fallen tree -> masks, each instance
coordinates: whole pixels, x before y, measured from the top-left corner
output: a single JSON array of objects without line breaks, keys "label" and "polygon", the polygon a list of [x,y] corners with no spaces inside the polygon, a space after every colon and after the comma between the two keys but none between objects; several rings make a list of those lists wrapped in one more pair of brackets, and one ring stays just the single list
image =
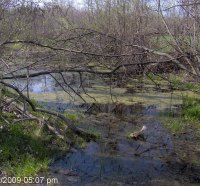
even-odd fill
[{"label": "fallen tree", "polygon": [[[29,104],[31,108],[34,112],[38,112],[45,113],[50,115],[55,116],[63,120],[67,127],[65,128],[67,129],[69,128],[71,130],[76,134],[88,140],[92,140],[91,139],[95,140],[96,138],[96,136],[95,135],[85,131],[80,128],[76,127],[73,123],[72,121],[67,118],[62,114],[57,112],[52,111],[40,108],[37,108],[31,100],[26,96],[16,87],[12,85],[2,81],[0,81],[0,85],[1,84],[9,88],[10,88],[16,92],[23,100]],[[33,119],[35,119],[34,117]]]}]

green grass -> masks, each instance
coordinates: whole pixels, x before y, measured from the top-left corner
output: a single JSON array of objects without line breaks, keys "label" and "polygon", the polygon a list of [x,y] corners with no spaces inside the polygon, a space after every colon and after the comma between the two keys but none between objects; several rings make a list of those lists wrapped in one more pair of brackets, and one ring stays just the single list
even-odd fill
[{"label": "green grass", "polygon": [[[183,73],[178,74],[178,75],[170,73],[171,74],[166,74],[168,75],[164,77],[169,80],[169,83],[166,79],[165,81],[162,77],[165,75],[159,74],[148,73],[144,80],[147,83],[151,83],[151,80],[156,81],[154,82],[158,83],[162,86],[169,84],[170,81],[171,83],[171,84],[174,89],[181,90],[200,90],[200,84],[195,83],[193,82],[189,82],[189,80],[186,81],[186,75]],[[149,82],[149,78],[151,79]]]},{"label": "green grass", "polygon": [[20,162],[19,160],[16,166],[13,166],[10,162],[6,162],[6,163],[3,170],[10,174],[15,176],[18,177],[36,176],[37,176],[40,171],[45,172],[49,169],[48,168],[50,161],[48,158],[43,160],[39,160],[30,155],[20,156]]},{"label": "green grass", "polygon": [[82,138],[77,136],[75,142],[75,143],[79,148],[84,149],[87,145],[87,141],[86,140]]},{"label": "green grass", "polygon": [[187,120],[183,119],[185,118],[177,117],[165,117],[167,116],[163,117],[163,115],[160,119],[161,123],[168,129],[169,129],[172,134],[175,134],[183,132],[188,125]]},{"label": "green grass", "polygon": [[185,118],[189,120],[196,121],[200,121],[200,105],[195,105],[193,106],[188,108],[183,111],[184,115]]},{"label": "green grass", "polygon": [[[0,171],[5,171],[7,175],[12,176],[24,177],[29,176],[35,176],[39,174],[43,171],[47,171],[50,163],[54,157],[64,153],[69,150],[70,145],[66,141],[74,142],[82,148],[84,148],[87,144],[86,140],[79,137],[75,135],[72,131],[68,130],[68,134],[62,134],[62,132],[65,128],[66,124],[61,120],[56,117],[50,116],[44,113],[33,112],[29,106],[29,112],[36,117],[39,118],[48,120],[49,124],[55,128],[60,133],[65,136],[64,140],[59,138],[46,127],[46,125],[43,125],[37,121],[23,121],[12,124],[5,125],[4,119],[11,123],[15,119],[19,119],[13,111],[0,113],[1,118],[0,119],[0,126],[4,128],[0,128]],[[79,123],[81,117],[81,114],[73,112],[65,112],[64,115],[75,123]],[[4,98],[12,98],[18,96],[11,92],[7,89],[3,89],[2,93]],[[32,100],[33,103],[36,107],[40,107],[36,101]],[[24,103],[20,100],[16,103],[21,106]]]},{"label": "green grass", "polygon": [[12,120],[16,118],[16,115],[14,113],[6,112],[2,114],[4,115],[3,116],[7,121],[12,122]]},{"label": "green grass", "polygon": [[88,130],[88,132],[94,135],[95,135],[96,139],[100,139],[102,137],[101,133],[94,128],[90,127]]},{"label": "green grass", "polygon": [[184,90],[200,90],[200,84],[198,84],[184,80],[186,79],[185,74],[180,74],[178,75],[172,74],[169,75],[169,80],[172,84],[172,86],[173,88],[179,90],[177,89]]},{"label": "green grass", "polygon": [[200,129],[200,99],[195,97],[188,96],[184,96],[183,99],[183,105],[181,110],[179,114],[174,113],[172,112],[174,111],[170,112],[161,113],[160,118],[161,123],[167,128],[174,134],[183,132],[186,128],[188,126],[192,126],[192,125],[197,127],[197,133]]},{"label": "green grass", "polygon": [[82,117],[80,113],[74,112],[65,111],[64,114],[64,116],[72,121],[76,124],[79,124],[80,118]]},{"label": "green grass", "polygon": [[188,97],[184,97],[183,100],[183,112],[184,118],[188,120],[200,122],[200,99],[195,97],[191,97],[187,96]]},{"label": "green grass", "polygon": [[155,81],[163,81],[163,78],[160,76],[151,72],[146,75],[149,77],[149,78],[154,80]]},{"label": "green grass", "polygon": [[195,84],[191,83],[185,83],[185,85],[188,91],[189,90],[200,90],[200,85]]},{"label": "green grass", "polygon": [[0,132],[0,170],[5,171],[9,175],[22,177],[27,176],[35,176],[39,174],[39,172],[48,170],[48,166],[55,154],[60,151],[64,151],[66,147],[66,143],[60,141],[56,139],[57,138],[43,129],[45,128],[40,127],[36,122],[27,122],[21,123],[7,126],[9,127],[3,128]]}]

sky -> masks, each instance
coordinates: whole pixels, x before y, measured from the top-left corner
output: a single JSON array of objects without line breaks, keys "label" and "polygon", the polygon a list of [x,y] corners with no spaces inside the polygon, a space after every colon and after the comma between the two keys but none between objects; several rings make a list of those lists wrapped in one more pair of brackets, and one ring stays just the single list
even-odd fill
[{"label": "sky", "polygon": [[[82,7],[83,5],[84,0],[70,0],[70,1],[74,3],[74,5],[79,6],[77,7]],[[40,2],[50,2],[53,0],[40,0]],[[65,2],[65,0],[58,0],[58,1]],[[68,0],[66,0],[67,2]]]},{"label": "sky", "polygon": [[83,4],[83,0],[73,0],[78,4],[76,5],[82,6]]}]

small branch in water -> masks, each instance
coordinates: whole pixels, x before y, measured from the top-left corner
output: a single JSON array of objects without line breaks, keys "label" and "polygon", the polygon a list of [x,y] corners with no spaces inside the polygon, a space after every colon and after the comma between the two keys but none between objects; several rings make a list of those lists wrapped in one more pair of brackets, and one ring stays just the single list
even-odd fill
[{"label": "small branch in water", "polygon": [[144,150],[144,151],[137,153],[135,153],[135,156],[139,156],[146,152],[150,152],[148,151],[153,150],[159,148],[161,146],[152,146],[154,147],[149,147],[149,148]]}]

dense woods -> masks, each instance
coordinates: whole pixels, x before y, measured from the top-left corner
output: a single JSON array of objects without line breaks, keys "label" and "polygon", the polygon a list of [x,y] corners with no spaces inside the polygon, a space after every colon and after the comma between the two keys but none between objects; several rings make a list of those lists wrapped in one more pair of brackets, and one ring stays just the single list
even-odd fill
[{"label": "dense woods", "polygon": [[36,66],[47,66],[51,69],[57,70],[63,67],[67,70],[89,71],[97,73],[108,72],[112,74],[119,72],[130,71],[130,73],[139,73],[151,71],[160,71],[162,72],[182,69],[193,75],[199,76],[199,25],[198,21],[199,11],[199,3],[194,1],[161,2],[141,1],[113,1],[86,1],[82,7],[76,7],[71,1],[40,3],[27,1],[2,1],[1,6],[1,60],[9,66],[17,65],[24,68],[28,66],[33,69]]}]

